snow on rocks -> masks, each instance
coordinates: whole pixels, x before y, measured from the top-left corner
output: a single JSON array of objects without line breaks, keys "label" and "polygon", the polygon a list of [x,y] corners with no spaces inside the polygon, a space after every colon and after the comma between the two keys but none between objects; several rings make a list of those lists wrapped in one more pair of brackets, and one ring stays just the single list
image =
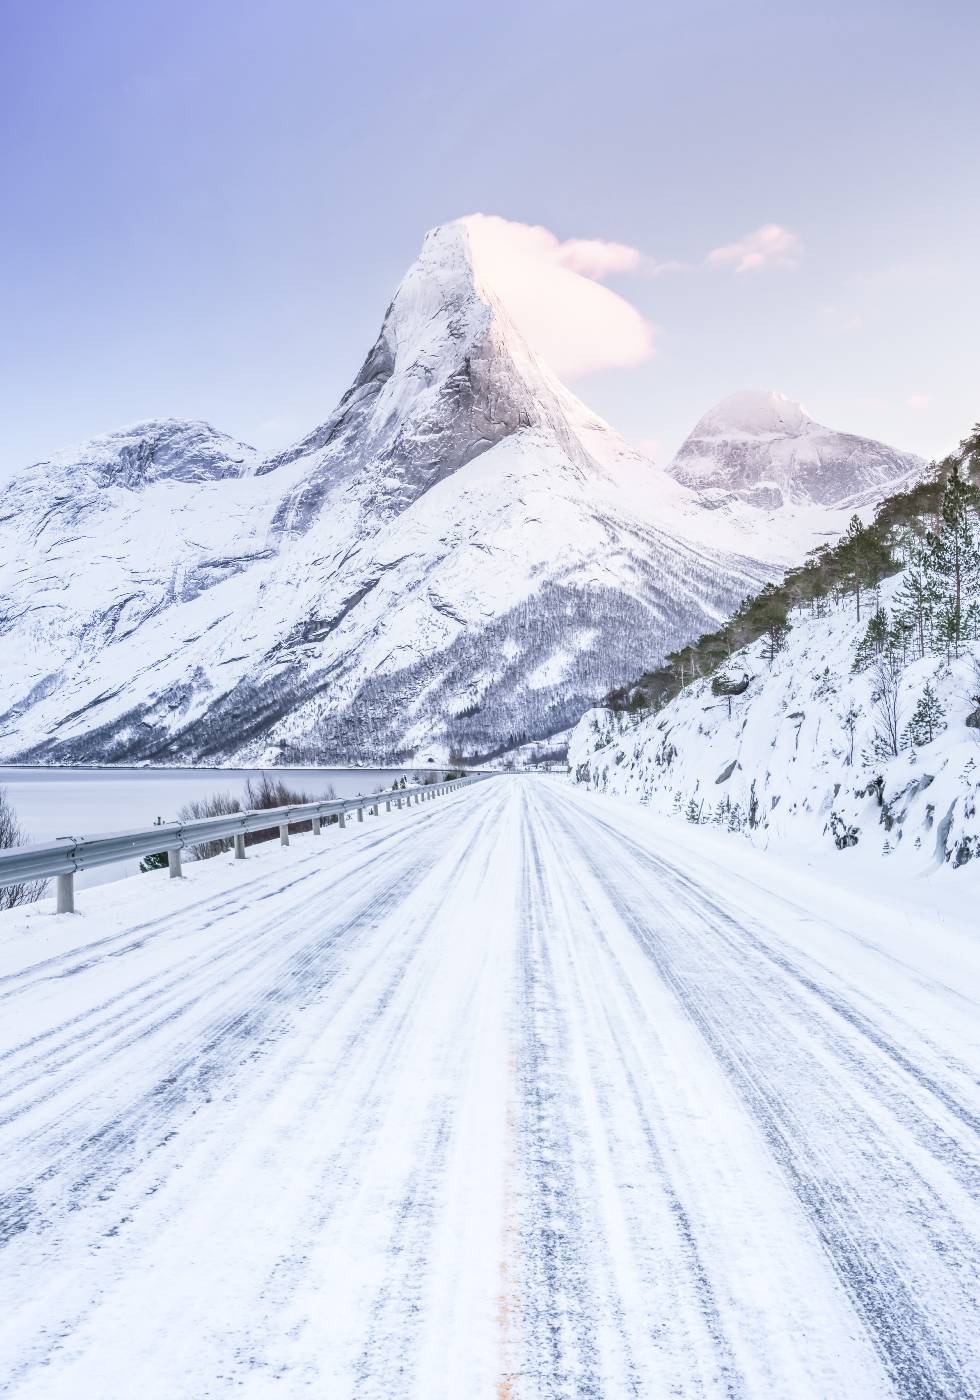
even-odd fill
[{"label": "snow on rocks", "polygon": [[629,728],[628,717],[622,712],[603,707],[593,707],[584,714],[570,735],[567,758],[570,770],[575,773],[581,765],[586,765],[592,754],[610,744]]}]

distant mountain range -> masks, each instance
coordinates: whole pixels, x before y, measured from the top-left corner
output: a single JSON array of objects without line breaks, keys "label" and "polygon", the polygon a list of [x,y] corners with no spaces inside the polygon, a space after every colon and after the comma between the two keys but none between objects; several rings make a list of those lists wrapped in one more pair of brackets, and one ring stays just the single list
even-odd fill
[{"label": "distant mountain range", "polygon": [[523,341],[475,257],[465,220],[433,230],[390,304],[378,340],[333,415],[301,441],[268,460],[204,424],[161,419],[118,431],[25,469],[0,493],[0,757],[34,762],[298,763],[486,755],[567,730],[595,699],[719,620],[747,591],[925,465],[908,454],[817,426],[799,406],[772,394],[737,394],[705,417],[667,470],[655,467],[567,390]]}]

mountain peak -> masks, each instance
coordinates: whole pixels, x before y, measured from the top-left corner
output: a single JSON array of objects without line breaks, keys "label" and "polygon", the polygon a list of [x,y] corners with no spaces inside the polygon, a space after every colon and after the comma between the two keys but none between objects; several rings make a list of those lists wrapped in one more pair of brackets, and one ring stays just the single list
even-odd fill
[{"label": "mountain peak", "polygon": [[581,471],[595,466],[570,420],[595,419],[533,354],[481,271],[466,220],[434,227],[425,237],[418,257],[407,271],[387,309],[379,335],[355,379],[330,417],[293,447],[262,464],[259,475],[305,460],[306,470],[287,495],[276,520],[292,533],[304,534],[317,519],[327,499],[344,482],[348,501],[358,498],[372,515],[393,516],[475,457],[516,434],[538,428],[557,442],[573,467]]},{"label": "mountain peak", "polygon": [[729,436],[739,434],[754,437],[770,434],[785,436],[795,436],[813,426],[813,420],[801,404],[774,390],[743,390],[730,395],[723,399],[698,422],[692,436],[702,437]]},{"label": "mountain peak", "polygon": [[857,507],[896,489],[921,474],[926,464],[913,454],[905,453],[874,440],[827,428],[814,421],[800,404],[774,391],[743,391],[727,397],[701,418],[667,470],[678,482],[701,491],[723,491],[761,509],[777,509],[790,502],[804,506]]}]

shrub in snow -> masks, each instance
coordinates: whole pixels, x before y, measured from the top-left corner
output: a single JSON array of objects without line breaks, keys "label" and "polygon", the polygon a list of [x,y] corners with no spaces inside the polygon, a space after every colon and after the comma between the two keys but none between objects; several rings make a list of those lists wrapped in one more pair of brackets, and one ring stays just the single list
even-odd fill
[{"label": "shrub in snow", "polygon": [[[8,799],[4,788],[0,786],[0,849],[13,847],[25,844],[24,835],[18,821],[14,810]],[[37,901],[43,892],[47,882],[42,880],[10,886],[0,887],[0,911],[20,905]]]}]

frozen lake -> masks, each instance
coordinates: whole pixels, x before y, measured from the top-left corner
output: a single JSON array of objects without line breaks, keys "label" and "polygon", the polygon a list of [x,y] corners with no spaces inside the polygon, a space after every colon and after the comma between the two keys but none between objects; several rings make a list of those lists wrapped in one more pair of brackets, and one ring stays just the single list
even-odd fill
[{"label": "frozen lake", "polygon": [[[315,799],[332,795],[339,797],[368,795],[406,775],[410,782],[416,774],[434,771],[405,768],[383,769],[225,769],[83,768],[61,769],[0,766],[0,781],[28,840],[42,842],[60,837],[112,833],[151,825],[159,818],[175,820],[183,804],[220,792],[243,798],[247,780],[258,781],[265,772]],[[126,862],[81,873],[77,878],[78,885],[91,885],[133,874],[138,868],[138,862]]]}]

